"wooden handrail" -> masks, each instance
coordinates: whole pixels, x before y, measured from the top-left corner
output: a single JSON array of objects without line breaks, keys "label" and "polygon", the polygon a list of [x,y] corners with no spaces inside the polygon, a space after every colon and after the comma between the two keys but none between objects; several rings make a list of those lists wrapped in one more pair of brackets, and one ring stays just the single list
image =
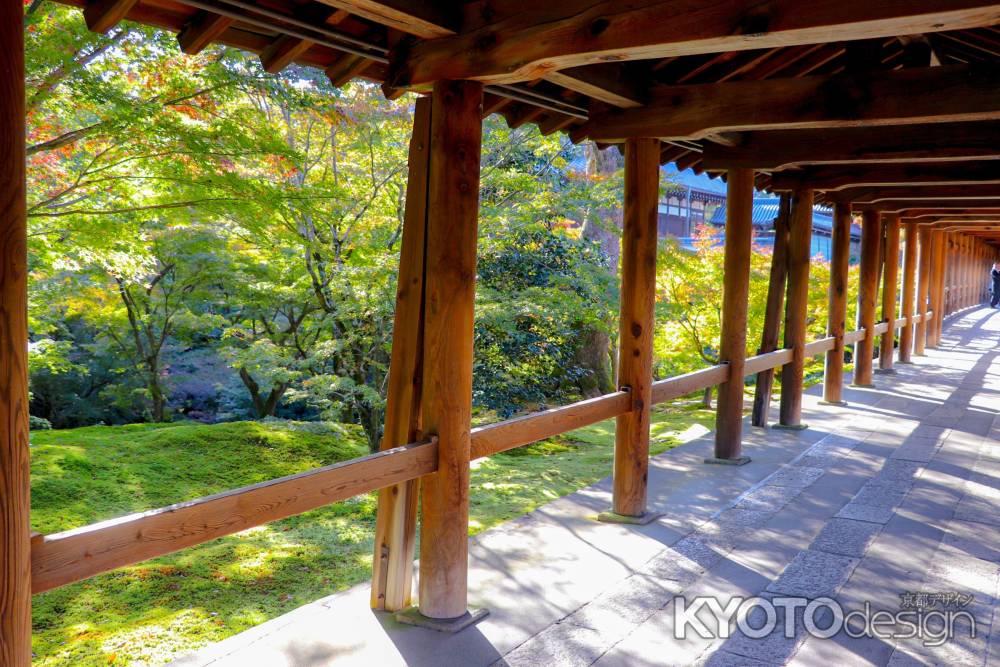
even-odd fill
[{"label": "wooden handrail", "polygon": [[745,364],[745,370],[748,376],[754,374],[782,366],[792,360],[792,349],[782,348],[771,352],[760,354],[747,358]]},{"label": "wooden handrail", "polygon": [[834,349],[836,341],[835,337],[825,337],[808,343],[804,346],[805,352],[805,356],[810,357],[824,354],[828,351]]},{"label": "wooden handrail", "polygon": [[652,390],[652,402],[656,404],[670,400],[722,383],[729,379],[729,365],[721,364],[673,377],[653,383]]}]

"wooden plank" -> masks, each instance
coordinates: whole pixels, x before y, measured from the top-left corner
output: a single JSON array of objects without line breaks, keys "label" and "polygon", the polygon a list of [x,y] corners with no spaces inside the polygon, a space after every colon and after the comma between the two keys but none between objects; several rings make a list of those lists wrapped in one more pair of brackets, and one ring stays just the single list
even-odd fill
[{"label": "wooden plank", "polygon": [[916,208],[932,208],[936,207],[969,208],[997,207],[1000,203],[1000,189],[994,184],[985,183],[960,185],[929,185],[913,187],[909,186],[888,186],[848,188],[826,194],[826,197],[834,201],[849,201],[854,203],[856,210],[874,203],[907,201],[916,202],[909,207]]},{"label": "wooden plank", "polygon": [[315,42],[287,35],[283,35],[274,40],[260,55],[260,60],[265,71],[272,74],[280,72],[311,48]]},{"label": "wooden plank", "polygon": [[838,204],[834,208],[832,235],[830,286],[828,292],[828,311],[827,334],[834,339],[834,345],[828,352],[825,359],[823,399],[830,404],[843,404],[843,388],[847,302],[849,270],[851,216],[850,205]]},{"label": "wooden plank", "polygon": [[818,130],[780,130],[741,133],[732,146],[705,143],[702,162],[704,169],[719,170],[734,167],[743,167],[772,171],[802,164],[832,164],[953,161],[981,158],[1000,158],[1000,146],[995,138],[1000,135],[1000,123],[989,121],[966,123],[942,123],[871,128],[865,127],[829,128]]},{"label": "wooden plank", "polygon": [[826,128],[990,120],[1000,120],[1000,72],[995,68],[977,68],[964,65],[751,81],[736,81],[708,84],[659,87],[653,90],[648,104],[638,109],[607,109],[594,113],[580,134],[598,141],[619,141],[636,136],[655,136],[665,140],[700,139],[721,132],[790,129]]},{"label": "wooden plank", "polygon": [[235,23],[235,19],[204,11],[199,11],[194,16],[182,29],[178,34],[177,38],[181,51],[189,55],[195,55],[199,53],[210,44],[220,38],[222,34]]},{"label": "wooden plank", "polygon": [[544,78],[545,80],[610,105],[622,108],[634,108],[642,106],[648,99],[648,87],[638,85],[621,63],[601,63],[601,64],[550,72]]},{"label": "wooden plank", "polygon": [[804,356],[807,358],[821,355],[826,353],[835,349],[836,341],[835,337],[824,337],[824,338],[809,342],[804,345]]},{"label": "wooden plank", "polygon": [[625,145],[623,234],[622,239],[618,382],[620,389],[628,388],[632,401],[632,410],[616,418],[612,511],[619,515],[637,517],[645,514],[650,420],[656,271],[658,209],[660,172],[659,166],[660,142],[655,139],[633,139]]},{"label": "wooden plank", "polygon": [[845,333],[844,340],[846,344],[855,344],[863,340],[867,337],[867,330],[862,328],[851,332]]},{"label": "wooden plank", "polygon": [[448,4],[427,0],[318,0],[325,4],[423,39],[434,39],[455,34],[459,27],[460,19],[456,12],[451,11]]},{"label": "wooden plank", "polygon": [[[894,199],[890,197],[877,202],[863,203],[851,206],[855,210],[862,210],[867,209],[885,212],[897,212],[904,214],[910,210],[927,210],[933,207],[943,211],[950,210],[971,210],[976,208],[989,209],[1000,204],[1000,198],[954,199],[912,199],[908,198]],[[966,186],[968,190],[976,186]]]},{"label": "wooden plank", "polygon": [[[431,99],[426,97],[416,100],[408,157],[408,177],[396,296],[383,437],[380,447],[385,450],[419,439],[421,424],[420,412],[423,363],[424,288],[430,137]],[[408,480],[380,490],[375,532],[371,602],[372,608],[396,611],[411,606],[413,563],[416,540],[416,525],[419,484],[416,480]]]},{"label": "wooden plank", "polygon": [[885,214],[883,218],[884,240],[883,265],[883,284],[881,308],[882,312],[882,321],[888,324],[887,330],[881,338],[879,353],[879,368],[884,371],[891,370],[893,366],[895,335],[895,321],[898,316],[898,294],[900,235],[900,223],[898,214]]},{"label": "wooden plank", "polygon": [[809,285],[809,268],[814,196],[813,190],[803,189],[793,193],[788,246],[788,279],[784,329],[784,348],[792,350],[792,359],[780,369],[782,387],[779,412],[779,422],[782,426],[801,427],[801,419],[805,356],[806,318],[808,307]]},{"label": "wooden plank", "polygon": [[752,236],[753,170],[736,169],[728,171],[727,214],[725,237],[724,276],[722,303],[722,323],[719,352],[720,360],[730,366],[730,378],[718,388],[716,422],[715,456],[720,459],[736,459],[740,457],[742,444],[742,417],[746,352],[746,338],[751,244]]},{"label": "wooden plank", "polygon": [[424,370],[422,402],[423,431],[439,437],[437,472],[422,479],[419,596],[419,612],[429,618],[454,618],[467,613],[469,477],[473,348],[473,332],[483,88],[479,83],[464,81],[436,82],[432,97],[430,174],[429,180],[425,292]]},{"label": "wooden plank", "polygon": [[730,367],[724,363],[655,382],[652,386],[652,403],[656,404],[679,398],[698,391],[726,382],[729,378]]},{"label": "wooden plank", "polygon": [[792,351],[788,349],[779,349],[770,352],[758,354],[747,358],[745,364],[745,371],[748,375],[756,373],[759,374],[765,371],[774,369],[784,365],[790,362],[792,358]]},{"label": "wooden plank", "polygon": [[121,21],[137,4],[139,0],[93,0],[84,4],[84,19],[89,30],[100,33],[106,33]]},{"label": "wooden plank", "polygon": [[[867,210],[863,213],[859,287],[858,328],[870,332],[874,332],[881,240],[879,213]],[[856,343],[854,353],[854,371],[853,384],[857,386],[872,386],[874,346],[874,335],[867,335]]]},{"label": "wooden plank", "polygon": [[[761,344],[758,350],[758,355],[774,351],[777,347],[782,319],[787,269],[787,248],[791,201],[791,195],[783,193],[780,199],[778,215],[775,219],[775,236],[770,269],[764,319],[761,336]],[[768,368],[757,373],[751,419],[752,426],[767,427],[774,375],[773,368]]]},{"label": "wooden plank", "polygon": [[701,0],[641,0],[625,3],[608,0],[556,0],[528,5],[521,0],[497,0],[473,4],[469,12],[475,15],[460,34],[417,44],[408,56],[395,62],[391,76],[393,86],[406,86],[448,79],[479,79],[497,84],[538,79],[553,71],[600,62],[663,58],[705,53],[770,48],[828,42],[834,34],[837,39],[851,40],[940,31],[994,24],[997,20],[998,4],[981,0],[954,0],[945,4],[935,0],[871,3],[818,0],[811,3],[807,13],[795,0],[774,0],[764,5],[746,6],[736,2],[706,3]]},{"label": "wooden plank", "polygon": [[919,163],[860,165],[836,165],[812,166],[773,174],[770,187],[775,191],[790,190],[810,186],[823,191],[839,190],[850,187],[901,186],[912,188],[919,186],[995,184],[1000,183],[1000,160],[979,160],[941,163]]},{"label": "wooden plank", "polygon": [[30,542],[31,538],[30,517],[27,343],[27,277],[28,273],[26,221],[24,43],[24,2],[13,1],[0,3],[0,127],[0,332],[0,509],[0,666],[29,667],[32,661],[31,633]]},{"label": "wooden plank", "polygon": [[877,335],[881,335],[886,334],[889,330],[889,322],[881,322],[876,324],[873,328],[873,332]]},{"label": "wooden plank", "polygon": [[47,536],[33,548],[31,554],[32,592],[39,593],[119,567],[139,562],[259,525],[314,509],[395,483],[431,473],[437,469],[437,443],[425,442],[391,449],[364,457],[146,512],[142,512]]}]

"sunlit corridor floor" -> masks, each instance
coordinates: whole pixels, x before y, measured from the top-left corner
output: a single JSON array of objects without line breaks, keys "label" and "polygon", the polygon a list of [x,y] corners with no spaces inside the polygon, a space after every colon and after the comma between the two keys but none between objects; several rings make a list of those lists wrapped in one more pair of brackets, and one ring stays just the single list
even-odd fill
[{"label": "sunlit corridor floor", "polygon": [[[642,667],[652,665],[1000,665],[1000,619],[996,615],[1000,569],[1000,312],[980,307],[948,322],[941,345],[890,374],[877,374],[875,389],[845,388],[846,407],[820,405],[818,386],[806,392],[803,431],[745,428],[744,451],[754,460],[742,467],[704,465],[713,445],[711,433],[652,459],[648,504],[663,517],[645,527],[604,524],[593,519],[611,503],[609,478],[471,539],[470,604],[491,610],[488,618],[454,636],[402,625],[369,609],[367,584],[333,595],[177,661],[177,666],[464,665],[586,665]],[[717,618],[727,610],[737,610],[729,637]],[[843,615],[864,610],[824,638]],[[822,599],[810,608],[789,602]]]}]

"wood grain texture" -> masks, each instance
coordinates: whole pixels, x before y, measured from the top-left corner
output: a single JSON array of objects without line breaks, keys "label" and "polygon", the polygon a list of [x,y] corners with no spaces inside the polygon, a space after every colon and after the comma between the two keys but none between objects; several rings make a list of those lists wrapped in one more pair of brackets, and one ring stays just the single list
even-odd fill
[{"label": "wood grain texture", "polygon": [[[420,411],[423,363],[424,291],[431,112],[431,99],[424,96],[416,101],[409,151],[407,188],[396,297],[391,355],[387,386],[384,433],[380,449],[388,449],[420,439],[421,417]],[[419,481],[408,480],[380,490],[375,533],[371,604],[373,608],[398,611],[411,605]]]},{"label": "wood grain texture", "polygon": [[260,55],[260,60],[265,71],[272,74],[280,72],[310,49],[314,44],[313,42],[288,35],[282,35],[274,40]]},{"label": "wood grain texture", "polygon": [[895,338],[895,323],[899,314],[899,265],[900,243],[900,222],[898,214],[884,214],[883,219],[884,239],[883,268],[882,272],[883,278],[882,301],[881,305],[882,321],[888,323],[888,331],[881,337],[879,352],[879,365],[882,370],[892,369],[893,365]]},{"label": "wood grain texture", "polygon": [[742,433],[742,417],[746,352],[746,336],[752,231],[753,171],[744,169],[735,169],[728,172],[727,214],[725,240],[723,299],[719,357],[730,366],[729,379],[718,387],[715,447],[715,456],[723,460],[740,457]]},{"label": "wood grain texture", "polygon": [[29,667],[31,659],[30,515],[27,350],[27,246],[26,227],[24,58],[23,35],[23,1],[10,0],[0,3],[0,185],[0,578],[0,666]]},{"label": "wood grain texture", "polygon": [[849,204],[837,204],[834,208],[831,247],[830,285],[828,291],[828,311],[827,334],[835,340],[834,346],[826,355],[824,369],[824,383],[823,396],[825,401],[832,403],[843,402],[843,390],[845,341],[849,269],[850,237],[852,218]]},{"label": "wood grain texture", "polygon": [[636,139],[628,141],[625,148],[623,234],[622,238],[618,384],[621,389],[629,388],[633,409],[617,418],[613,482],[613,511],[623,516],[640,516],[645,512],[651,399],[654,314],[656,283],[657,225],[658,221],[660,141],[654,139]]},{"label": "wood grain texture", "polygon": [[458,28],[459,20],[457,12],[451,13],[446,3],[422,0],[318,0],[323,3],[386,26],[423,39],[433,39],[454,34]]},{"label": "wood grain texture", "polygon": [[642,0],[626,3],[609,0],[552,0],[528,5],[521,0],[495,0],[472,4],[461,34],[418,44],[409,54],[395,61],[391,76],[393,86],[405,86],[447,79],[478,79],[495,83],[512,83],[540,78],[552,71],[595,63],[673,57],[705,53],[823,43],[835,38],[849,40],[950,30],[996,24],[1000,10],[995,3],[978,0],[953,0],[947,4],[930,0],[895,0],[865,3],[830,0],[813,0],[806,12],[796,0],[776,0],[763,4],[697,0]]},{"label": "wood grain texture", "polygon": [[[789,223],[791,211],[791,196],[787,193],[781,193],[778,215],[775,219],[775,236],[770,269],[763,327],[761,334],[761,344],[758,350],[758,354],[770,353],[777,348],[783,311],[787,270],[787,250]],[[767,426],[774,378],[774,368],[767,368],[757,373],[751,422],[754,426],[763,427]]]},{"label": "wood grain texture", "polygon": [[435,83],[432,98],[430,175],[429,179],[425,295],[424,367],[422,413],[424,434],[438,436],[439,470],[422,480],[419,596],[419,611],[430,618],[454,618],[467,612],[469,474],[473,351],[473,311],[475,287],[483,86],[477,82],[452,81]]},{"label": "wood grain texture", "polygon": [[181,51],[190,55],[198,54],[211,43],[217,40],[235,23],[235,19],[203,11],[199,11],[193,18],[178,34],[177,38]]},{"label": "wood grain texture", "polygon": [[805,356],[806,320],[809,291],[809,267],[814,195],[811,189],[803,189],[793,193],[787,257],[788,265],[787,293],[784,328],[784,348],[792,350],[792,360],[781,368],[782,387],[779,411],[780,424],[787,426],[798,426],[801,422],[803,379]]},{"label": "wood grain texture", "polygon": [[[872,333],[875,326],[881,239],[880,214],[875,211],[867,210],[863,212],[859,285],[858,328]],[[860,386],[872,385],[875,335],[869,334],[856,343],[854,353],[854,369],[853,384]]]},{"label": "wood grain texture", "polygon": [[139,0],[92,0],[84,5],[84,19],[89,30],[100,33],[106,33],[123,19],[137,4]]}]

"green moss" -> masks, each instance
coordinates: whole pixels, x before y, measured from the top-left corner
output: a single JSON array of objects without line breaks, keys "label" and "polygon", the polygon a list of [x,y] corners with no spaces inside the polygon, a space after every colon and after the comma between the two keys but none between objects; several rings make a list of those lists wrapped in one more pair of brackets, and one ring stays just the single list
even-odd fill
[{"label": "green moss", "polygon": [[[369,577],[376,504],[375,494],[369,494],[35,596],[33,648],[38,666],[122,665],[165,662],[181,653],[224,638]],[[363,455],[367,445],[359,428],[340,425],[241,422],[208,426],[190,423],[87,428],[32,433],[32,527],[48,533],[196,497]],[[484,530],[605,477],[611,470],[614,439],[613,419],[556,438],[478,461],[472,473],[470,534]],[[705,431],[714,414],[696,407],[659,407],[654,410],[651,449],[658,453]]]}]

